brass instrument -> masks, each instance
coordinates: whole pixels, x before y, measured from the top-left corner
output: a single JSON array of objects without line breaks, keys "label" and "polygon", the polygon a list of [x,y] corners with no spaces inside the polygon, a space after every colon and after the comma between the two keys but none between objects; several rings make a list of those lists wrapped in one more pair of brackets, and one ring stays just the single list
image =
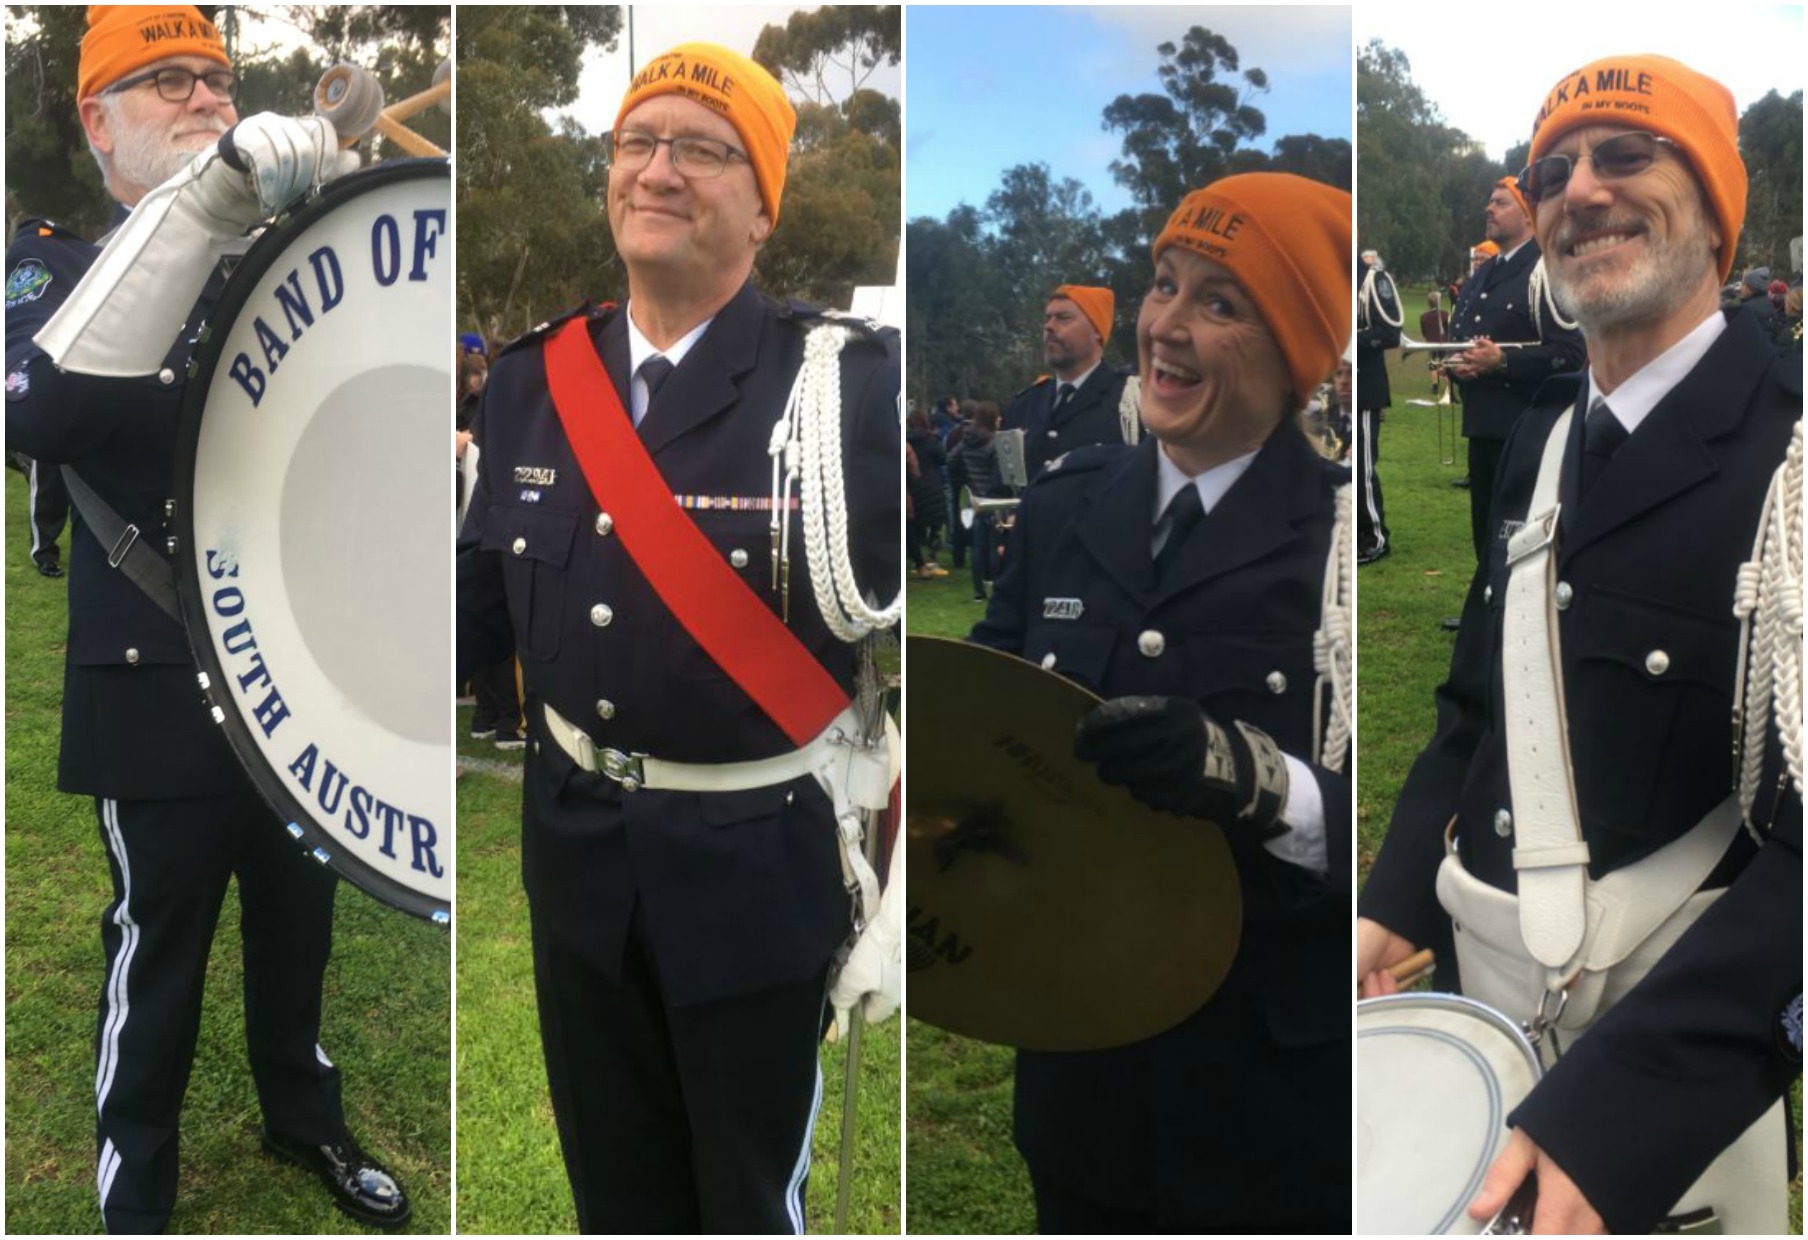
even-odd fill
[{"label": "brass instrument", "polygon": [[974,496],[969,487],[962,485],[959,494],[959,516],[963,528],[972,529],[976,515],[991,513],[1012,514],[1021,502],[1021,497],[1005,497],[993,498]]}]

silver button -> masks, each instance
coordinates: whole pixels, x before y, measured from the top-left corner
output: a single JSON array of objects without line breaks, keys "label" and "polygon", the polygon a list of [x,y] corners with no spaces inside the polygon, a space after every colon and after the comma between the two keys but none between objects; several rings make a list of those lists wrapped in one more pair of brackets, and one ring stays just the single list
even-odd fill
[{"label": "silver button", "polygon": [[511,544],[511,550],[513,554],[520,556],[525,552],[527,544],[524,537],[516,537]]},{"label": "silver button", "polygon": [[158,378],[161,383],[166,386],[173,384],[175,380],[175,373],[168,367],[159,370],[158,374]]},{"label": "silver button", "polygon": [[1043,656],[1040,665],[1044,670],[1052,670],[1056,665],[1056,657],[1055,653],[1051,651]]},{"label": "silver button", "polygon": [[1566,582],[1558,582],[1554,591],[1555,606],[1560,610],[1565,610],[1572,604],[1574,596],[1573,586]]},{"label": "silver button", "polygon": [[597,714],[600,719],[609,720],[615,716],[616,712],[615,705],[607,699],[597,700],[595,708]]},{"label": "silver button", "polygon": [[590,620],[595,627],[605,627],[612,623],[613,617],[612,608],[605,604],[599,603],[590,608]]},{"label": "silver button", "polygon": [[1666,652],[1659,650],[1654,650],[1648,654],[1645,665],[1648,672],[1654,676],[1660,676],[1666,673],[1670,665],[1670,659]]},{"label": "silver button", "polygon": [[1497,835],[1504,838],[1511,835],[1513,822],[1511,813],[1507,809],[1503,808],[1496,811],[1494,818],[1494,830]]},{"label": "silver button", "polygon": [[1484,587],[1484,603],[1491,603],[1492,597],[1492,588],[1491,585]]},{"label": "silver button", "polygon": [[1058,432],[1055,430],[1049,430],[1047,433],[1047,438],[1054,439],[1058,438]]},{"label": "silver button", "polygon": [[1473,321],[1477,323],[1481,323],[1481,316],[1478,314],[1473,317]]},{"label": "silver button", "polygon": [[1154,658],[1159,657],[1165,650],[1165,637],[1161,632],[1154,630],[1144,630],[1137,638],[1138,649],[1145,657]]},{"label": "silver button", "polygon": [[128,648],[125,652],[125,658],[127,663],[131,665],[137,665],[140,661],[140,651],[136,648]]},{"label": "silver button", "polygon": [[594,526],[596,534],[600,536],[606,536],[610,534],[613,528],[613,518],[608,512],[599,512],[595,520]]},{"label": "silver button", "polygon": [[1265,682],[1270,692],[1277,695],[1285,693],[1287,686],[1287,678],[1281,671],[1277,670],[1271,672],[1266,678]]},{"label": "silver button", "polygon": [[741,549],[733,549],[730,554],[729,559],[732,566],[738,569],[747,567],[749,560],[748,552]]},{"label": "silver button", "polygon": [[1488,298],[1488,294],[1485,292],[1480,293],[1480,299],[1485,300]]}]

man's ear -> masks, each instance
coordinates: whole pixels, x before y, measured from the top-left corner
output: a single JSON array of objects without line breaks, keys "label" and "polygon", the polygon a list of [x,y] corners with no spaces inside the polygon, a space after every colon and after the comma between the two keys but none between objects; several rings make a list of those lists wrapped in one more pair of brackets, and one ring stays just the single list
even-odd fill
[{"label": "man's ear", "polygon": [[112,156],[115,144],[109,109],[96,97],[91,96],[78,104],[78,114],[89,142],[101,155]]}]

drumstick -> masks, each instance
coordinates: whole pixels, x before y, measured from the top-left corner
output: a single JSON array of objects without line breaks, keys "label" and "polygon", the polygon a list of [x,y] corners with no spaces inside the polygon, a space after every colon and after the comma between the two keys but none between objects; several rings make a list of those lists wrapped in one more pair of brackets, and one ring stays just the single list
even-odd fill
[{"label": "drumstick", "polygon": [[1435,966],[1435,954],[1432,949],[1426,948],[1389,967],[1388,971],[1392,976],[1397,984],[1404,988],[1413,985],[1431,973]]}]

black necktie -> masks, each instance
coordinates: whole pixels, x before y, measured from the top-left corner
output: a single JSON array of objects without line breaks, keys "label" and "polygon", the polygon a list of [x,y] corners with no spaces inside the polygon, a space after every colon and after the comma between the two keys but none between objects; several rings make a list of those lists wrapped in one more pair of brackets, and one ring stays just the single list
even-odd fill
[{"label": "black necktie", "polygon": [[1189,481],[1170,501],[1163,515],[1168,524],[1168,534],[1154,562],[1157,585],[1163,583],[1168,572],[1179,558],[1187,536],[1203,520],[1205,513],[1197,486]]},{"label": "black necktie", "polygon": [[638,373],[647,386],[648,398],[646,409],[642,416],[649,412],[660,389],[675,369],[675,364],[662,355],[656,355],[643,362],[639,368]]},{"label": "black necktie", "polygon": [[1613,455],[1629,437],[1629,433],[1612,412],[1603,398],[1596,398],[1587,415],[1583,431],[1583,453],[1580,495],[1585,498]]},{"label": "black necktie", "polygon": [[1071,399],[1075,391],[1074,385],[1070,383],[1061,383],[1058,387],[1055,400],[1052,408],[1052,412],[1058,413]]}]

